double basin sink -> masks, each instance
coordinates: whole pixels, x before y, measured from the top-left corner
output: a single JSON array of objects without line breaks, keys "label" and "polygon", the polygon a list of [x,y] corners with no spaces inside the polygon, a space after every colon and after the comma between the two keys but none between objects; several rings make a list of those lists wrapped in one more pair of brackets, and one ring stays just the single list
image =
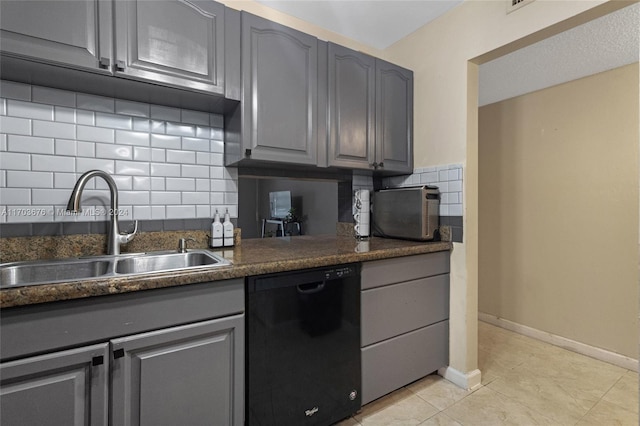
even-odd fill
[{"label": "double basin sink", "polygon": [[124,276],[131,276],[158,272],[190,270],[227,266],[232,263],[217,254],[204,250],[195,249],[184,253],[176,252],[155,252],[106,256],[97,256],[82,258],[40,261],[15,262],[0,265],[0,288],[10,288],[35,285]]}]

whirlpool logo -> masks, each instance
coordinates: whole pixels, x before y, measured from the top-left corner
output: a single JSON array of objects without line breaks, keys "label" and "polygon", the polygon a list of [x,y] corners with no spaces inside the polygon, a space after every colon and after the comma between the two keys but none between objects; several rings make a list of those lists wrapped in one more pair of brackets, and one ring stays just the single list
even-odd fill
[{"label": "whirlpool logo", "polygon": [[319,410],[319,408],[317,407],[313,407],[312,409],[308,410],[305,411],[306,416],[310,417],[317,413]]}]

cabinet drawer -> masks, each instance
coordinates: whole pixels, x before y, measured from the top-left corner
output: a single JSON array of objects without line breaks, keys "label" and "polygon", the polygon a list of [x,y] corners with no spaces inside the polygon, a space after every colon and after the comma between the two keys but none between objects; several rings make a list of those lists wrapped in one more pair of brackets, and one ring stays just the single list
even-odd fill
[{"label": "cabinet drawer", "polygon": [[449,275],[447,274],[362,291],[361,300],[361,338],[362,346],[366,346],[449,318]]},{"label": "cabinet drawer", "polygon": [[378,287],[394,283],[398,283],[441,274],[445,274],[449,272],[449,251],[440,252],[395,258],[369,262],[364,263],[361,274],[362,290],[366,289]]},{"label": "cabinet drawer", "polygon": [[363,405],[427,375],[440,368],[448,365],[449,339],[449,322],[447,320],[370,346],[362,349],[362,401]]}]

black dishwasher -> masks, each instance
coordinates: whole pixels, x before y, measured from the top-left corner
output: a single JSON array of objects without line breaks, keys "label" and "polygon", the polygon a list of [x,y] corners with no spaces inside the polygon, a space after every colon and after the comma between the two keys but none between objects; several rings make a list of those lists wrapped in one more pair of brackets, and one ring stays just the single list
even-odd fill
[{"label": "black dishwasher", "polygon": [[360,276],[359,263],[299,271],[251,277],[247,278],[246,377],[245,421],[249,426],[330,425],[360,410],[361,365],[360,342]]}]

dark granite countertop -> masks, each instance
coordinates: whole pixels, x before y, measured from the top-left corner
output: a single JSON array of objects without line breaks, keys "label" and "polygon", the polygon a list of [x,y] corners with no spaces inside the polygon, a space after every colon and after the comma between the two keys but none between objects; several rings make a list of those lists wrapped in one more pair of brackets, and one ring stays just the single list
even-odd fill
[{"label": "dark granite countertop", "polygon": [[449,250],[453,249],[451,242],[417,242],[391,239],[373,238],[367,241],[359,242],[353,238],[328,235],[321,236],[301,236],[281,238],[255,239],[242,240],[242,244],[232,249],[211,250],[234,262],[232,266],[215,269],[157,273],[124,277],[111,277],[107,279],[98,279],[4,289],[0,290],[0,308],[4,308],[138,291],[228,279],[308,268],[374,260]]}]

